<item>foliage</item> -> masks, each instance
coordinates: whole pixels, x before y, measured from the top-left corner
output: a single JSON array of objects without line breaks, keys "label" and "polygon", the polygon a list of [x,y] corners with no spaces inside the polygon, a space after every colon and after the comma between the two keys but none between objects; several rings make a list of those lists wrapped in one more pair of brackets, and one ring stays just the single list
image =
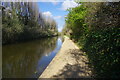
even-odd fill
[{"label": "foliage", "polygon": [[[13,10],[12,13],[12,15],[13,13],[12,18],[8,17],[9,16],[5,16],[2,18],[2,22],[3,28],[2,26],[3,39],[3,43],[6,42],[12,42],[18,39],[18,37],[17,36],[21,33],[23,32],[23,28],[19,21],[19,18],[18,20],[16,13],[15,15],[15,10]],[[4,10],[3,13],[4,14],[5,14]],[[8,22],[8,20],[9,20],[9,21]]]},{"label": "foliage", "polygon": [[43,16],[41,12],[39,12],[39,10],[38,6],[36,2],[14,2],[16,3],[10,2],[3,2],[2,5],[2,24],[3,28],[2,26],[3,36],[3,44],[17,42],[15,41],[20,41],[38,38],[50,36],[57,35],[57,25],[55,21],[51,18],[49,18],[49,19],[44,16]]},{"label": "foliage", "polygon": [[86,52],[87,52],[88,56],[94,67],[95,72],[96,71],[95,73],[97,77],[105,77],[118,78],[120,75],[119,76],[120,72],[119,71],[120,67],[119,69],[120,63],[120,58],[119,60],[120,54],[118,53],[120,53],[119,49],[120,43],[120,28],[113,28],[111,29],[112,28],[108,29],[96,31],[95,30],[91,32],[89,32],[89,36],[86,37],[86,42],[83,47]]},{"label": "foliage", "polygon": [[[80,37],[81,37],[84,30],[86,26],[86,24],[84,22],[85,17],[86,13],[86,9],[87,8],[83,7],[83,5],[77,7],[76,8],[70,9],[69,8],[69,13],[66,18],[66,21],[67,27],[71,29],[72,30],[71,35],[71,37],[77,40],[79,36]],[[78,30],[78,28],[79,28],[79,29]]]},{"label": "foliage", "polygon": [[64,32],[67,31],[71,34],[69,31],[72,30],[72,35],[69,36],[80,45],[82,46],[82,50],[86,51],[86,55],[87,54],[90,61],[93,66],[95,77],[114,78],[119,78],[120,76],[120,58],[119,60],[120,54],[119,48],[120,44],[120,27],[119,23],[120,19],[120,3],[118,2],[111,2],[113,3],[107,2],[95,3],[91,3],[87,2],[89,3],[81,3],[81,5],[77,7],[73,8],[69,10],[69,13],[66,19],[66,27],[64,31]]}]

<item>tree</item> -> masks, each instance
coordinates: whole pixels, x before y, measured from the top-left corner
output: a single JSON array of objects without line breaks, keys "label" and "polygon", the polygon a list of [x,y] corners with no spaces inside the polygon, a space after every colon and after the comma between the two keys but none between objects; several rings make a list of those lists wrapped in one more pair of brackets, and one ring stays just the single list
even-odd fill
[{"label": "tree", "polygon": [[46,21],[46,17],[42,16],[42,14],[39,10],[38,6],[36,2],[3,2],[3,8],[2,10],[3,14],[2,19],[3,17],[3,25],[2,29],[3,33],[3,40],[4,42],[2,43],[8,43],[21,40],[25,40],[37,38],[47,36],[54,35],[54,32],[55,34],[57,28],[56,23],[52,18],[49,18],[49,21]]}]

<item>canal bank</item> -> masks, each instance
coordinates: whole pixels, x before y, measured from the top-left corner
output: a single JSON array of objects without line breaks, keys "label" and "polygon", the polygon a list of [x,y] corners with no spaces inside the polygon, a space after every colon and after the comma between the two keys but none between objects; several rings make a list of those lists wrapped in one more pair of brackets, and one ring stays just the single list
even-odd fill
[{"label": "canal bank", "polygon": [[91,70],[92,69],[88,66],[89,62],[87,58],[84,54],[84,52],[80,51],[78,47],[74,44],[74,42],[67,37],[65,37],[63,44],[59,52],[58,53],[53,59],[44,71],[39,78],[81,78],[85,77],[89,78],[88,77],[90,78],[92,74]]}]

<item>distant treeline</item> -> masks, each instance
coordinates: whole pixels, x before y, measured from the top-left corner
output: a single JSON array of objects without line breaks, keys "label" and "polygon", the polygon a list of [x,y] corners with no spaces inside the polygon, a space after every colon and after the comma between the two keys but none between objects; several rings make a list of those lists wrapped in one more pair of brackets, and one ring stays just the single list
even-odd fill
[{"label": "distant treeline", "polygon": [[69,13],[66,18],[66,25],[62,32],[66,35],[67,35],[76,42],[82,47],[82,50],[84,50],[88,56],[89,59],[92,65],[94,71],[93,72],[95,77],[100,78],[120,78],[120,2],[110,2],[88,3],[82,3],[78,2],[79,6],[71,9],[68,9]]},{"label": "distant treeline", "polygon": [[51,19],[53,18],[43,16],[41,12],[39,10],[38,6],[36,2],[3,2],[0,7],[2,8],[2,43],[4,44],[9,43],[13,42],[12,43],[16,41],[22,41],[32,39],[51,36],[57,35],[58,31],[57,30],[57,25],[54,19]]}]

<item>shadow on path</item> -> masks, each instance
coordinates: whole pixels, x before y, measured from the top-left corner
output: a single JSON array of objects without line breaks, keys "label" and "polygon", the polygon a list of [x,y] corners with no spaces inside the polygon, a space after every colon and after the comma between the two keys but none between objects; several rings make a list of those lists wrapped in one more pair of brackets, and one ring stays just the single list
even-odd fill
[{"label": "shadow on path", "polygon": [[61,71],[59,72],[62,72],[57,75],[52,76],[55,78],[90,78],[91,74],[91,70],[88,65],[89,63],[86,57],[83,52],[78,49],[72,49],[74,50],[70,50],[69,49],[68,54],[71,54],[71,56],[74,60],[75,58],[75,63],[73,64],[66,64],[62,70],[61,68]]}]

